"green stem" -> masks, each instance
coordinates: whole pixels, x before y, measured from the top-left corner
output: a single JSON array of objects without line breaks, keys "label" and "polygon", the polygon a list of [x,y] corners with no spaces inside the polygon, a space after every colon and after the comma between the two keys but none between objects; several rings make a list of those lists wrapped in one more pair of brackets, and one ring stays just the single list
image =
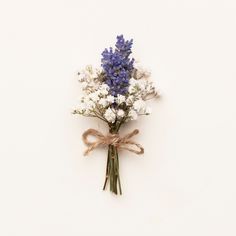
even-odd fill
[{"label": "green stem", "polygon": [[113,145],[111,145],[111,164],[112,162],[111,170],[111,174],[110,176],[111,180],[110,180],[112,183],[112,193],[113,191],[116,195],[117,193],[117,186],[116,181],[117,183],[116,176],[116,165],[115,161],[114,150]]},{"label": "green stem", "polygon": [[109,169],[109,176],[110,180],[109,178],[110,184],[110,191],[113,192],[114,192],[113,183],[113,176],[114,178],[113,171],[113,167],[112,152],[112,147],[113,146],[109,145],[109,152],[110,150],[109,155],[109,160],[110,158],[109,164],[110,162]]},{"label": "green stem", "polygon": [[[108,148],[107,162],[106,171],[106,175],[104,184],[103,189],[104,191],[106,188],[106,186],[109,179],[110,185],[110,191],[116,194],[119,192],[120,196],[122,194],[120,178],[119,171],[119,160],[117,147],[116,147],[113,145],[109,145]],[[117,133],[119,129],[119,126],[111,126],[110,129],[110,133]]]},{"label": "green stem", "polygon": [[115,146],[115,151],[116,155],[114,156],[116,156],[117,164],[117,176],[119,188],[120,196],[122,193],[121,184],[119,170],[119,160],[118,151],[116,147]]},{"label": "green stem", "polygon": [[109,176],[109,166],[110,162],[109,164],[110,160],[109,153],[109,147],[108,149],[107,161],[106,168],[106,173],[105,182],[104,183],[103,190],[105,190],[106,186]]}]

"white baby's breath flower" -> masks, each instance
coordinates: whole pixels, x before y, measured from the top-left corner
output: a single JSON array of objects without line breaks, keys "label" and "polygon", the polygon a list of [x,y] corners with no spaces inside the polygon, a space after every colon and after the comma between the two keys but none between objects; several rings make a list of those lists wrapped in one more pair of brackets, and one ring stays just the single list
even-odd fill
[{"label": "white baby's breath flower", "polygon": [[109,90],[109,86],[107,84],[104,83],[99,87],[104,90]]},{"label": "white baby's breath flower", "polygon": [[126,99],[126,104],[129,106],[133,104],[134,100],[134,97],[135,96],[131,95],[127,97],[129,98]]},{"label": "white baby's breath flower", "polygon": [[135,93],[136,89],[134,85],[130,85],[128,88],[129,95],[130,94],[131,94]]},{"label": "white baby's breath flower", "polygon": [[128,116],[130,119],[131,120],[136,120],[138,117],[138,115],[136,111],[134,110],[130,110]]},{"label": "white baby's breath flower", "polygon": [[128,90],[130,94],[135,93],[140,91],[144,91],[146,86],[147,81],[146,79],[142,79],[138,80],[131,78],[130,81],[130,85],[128,89]]},{"label": "white baby's breath flower", "polygon": [[108,85],[104,84],[102,84],[99,88],[99,93],[103,96],[104,96],[108,95],[109,87]]},{"label": "white baby's breath flower", "polygon": [[99,91],[102,96],[106,96],[108,93],[108,91],[106,90],[101,90]]},{"label": "white baby's breath flower", "polygon": [[125,96],[118,94],[117,99],[116,99],[118,104],[120,105],[121,104],[124,102],[125,102],[126,99]]},{"label": "white baby's breath flower", "polygon": [[105,119],[109,122],[114,123],[116,119],[116,116],[114,112],[113,112],[111,108],[108,108],[104,114]]},{"label": "white baby's breath flower", "polygon": [[123,118],[125,114],[125,112],[121,109],[120,108],[117,112],[117,117],[119,118]]},{"label": "white baby's breath flower", "polygon": [[84,103],[82,102],[80,102],[76,110],[76,112],[78,112],[80,114],[84,114],[85,110],[86,112],[86,107]]},{"label": "white baby's breath flower", "polygon": [[146,93],[154,93],[152,92],[156,93],[156,90],[155,92],[156,88],[153,82],[149,81],[148,80],[146,87]]},{"label": "white baby's breath flower", "polygon": [[132,77],[129,81],[129,84],[133,86],[135,86],[137,82],[137,80],[133,78]]},{"label": "white baby's breath flower", "polygon": [[91,79],[95,79],[97,76],[96,70],[90,65],[89,64],[86,68],[87,76],[91,78]]},{"label": "white baby's breath flower", "polygon": [[114,103],[115,97],[111,95],[109,95],[108,97],[107,95],[107,100],[110,104]]},{"label": "white baby's breath flower", "polygon": [[80,83],[81,81],[82,86],[82,90],[88,94],[92,91],[97,91],[99,86],[101,83],[99,79],[98,80],[98,75],[102,72],[100,71],[95,69],[91,66],[87,66],[85,69],[78,73],[78,79]]},{"label": "white baby's breath flower", "polygon": [[85,103],[85,104],[90,101],[90,98],[87,96],[85,96],[81,98],[81,101]]},{"label": "white baby's breath flower", "polygon": [[108,105],[108,102],[106,98],[101,98],[98,103],[100,105],[104,108]]},{"label": "white baby's breath flower", "polygon": [[96,106],[94,102],[92,101],[88,101],[86,104],[88,110],[94,110]]},{"label": "white baby's breath flower", "polygon": [[86,66],[86,68],[80,72],[78,74],[78,79],[80,82],[87,81],[93,78],[93,71],[92,66]]},{"label": "white baby's breath flower", "polygon": [[143,91],[144,90],[146,86],[146,81],[148,80],[142,79],[139,80],[138,79],[136,85],[139,90]]},{"label": "white baby's breath flower", "polygon": [[146,103],[142,100],[141,99],[136,101],[135,101],[133,105],[133,108],[138,112],[144,111],[146,107]]},{"label": "white baby's breath flower", "polygon": [[96,106],[97,105],[93,102],[95,101],[93,101],[87,96],[83,98],[82,99],[82,103],[83,101],[86,108],[86,110],[94,110],[94,109]]},{"label": "white baby's breath flower", "polygon": [[84,81],[81,83],[81,85],[83,90],[87,88],[86,87],[88,86],[88,83]]},{"label": "white baby's breath flower", "polygon": [[98,92],[94,92],[89,94],[89,98],[94,102],[97,102],[99,99],[99,93]]},{"label": "white baby's breath flower", "polygon": [[129,80],[129,86],[128,90],[129,94],[135,93],[137,90],[137,83],[138,83],[136,79],[132,78]]}]

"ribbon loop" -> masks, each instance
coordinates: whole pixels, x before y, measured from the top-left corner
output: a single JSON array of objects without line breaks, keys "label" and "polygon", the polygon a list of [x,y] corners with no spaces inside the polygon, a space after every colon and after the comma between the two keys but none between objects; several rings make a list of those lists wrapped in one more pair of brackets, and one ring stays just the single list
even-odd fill
[{"label": "ribbon loop", "polygon": [[[131,140],[131,138],[139,133],[139,130],[137,129],[134,130],[123,137],[122,138],[117,134],[107,134],[106,136],[97,130],[93,129],[89,129],[83,133],[82,137],[85,144],[88,147],[84,153],[84,155],[88,155],[91,151],[99,146],[109,145],[113,145],[118,148],[120,149],[124,149],[137,154],[139,155],[144,153],[144,148],[139,144]],[[92,136],[96,138],[96,140],[94,141],[89,141],[87,137]],[[135,146],[137,148],[135,148],[131,146]]]}]

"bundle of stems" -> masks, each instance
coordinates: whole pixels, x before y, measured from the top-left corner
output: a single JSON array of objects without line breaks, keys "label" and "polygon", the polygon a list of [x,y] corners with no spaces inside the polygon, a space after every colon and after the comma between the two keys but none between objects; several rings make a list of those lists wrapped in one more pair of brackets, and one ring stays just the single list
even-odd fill
[{"label": "bundle of stems", "polygon": [[[106,168],[106,174],[103,190],[105,190],[109,180],[110,186],[110,191],[116,194],[122,194],[121,184],[119,170],[119,163],[118,148],[115,146],[111,144],[108,147],[107,163]],[[110,128],[109,132],[112,134],[117,134],[119,130],[120,126],[110,126]]]}]

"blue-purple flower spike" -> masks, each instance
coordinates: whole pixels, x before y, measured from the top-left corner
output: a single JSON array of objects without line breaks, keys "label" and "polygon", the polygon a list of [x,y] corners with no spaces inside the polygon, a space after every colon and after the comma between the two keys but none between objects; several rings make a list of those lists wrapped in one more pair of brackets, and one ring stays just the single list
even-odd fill
[{"label": "blue-purple flower spike", "polygon": [[134,68],[133,65],[134,61],[133,57],[131,60],[129,57],[132,52],[131,50],[133,42],[133,40],[125,40],[122,34],[121,36],[117,36],[117,41],[115,45],[116,46],[115,50],[111,49],[113,48],[105,49],[102,54],[102,66],[105,73],[106,77],[105,83],[110,87],[111,95],[116,96],[119,94],[125,95],[127,93],[129,84],[129,80],[131,77],[132,72]]}]

